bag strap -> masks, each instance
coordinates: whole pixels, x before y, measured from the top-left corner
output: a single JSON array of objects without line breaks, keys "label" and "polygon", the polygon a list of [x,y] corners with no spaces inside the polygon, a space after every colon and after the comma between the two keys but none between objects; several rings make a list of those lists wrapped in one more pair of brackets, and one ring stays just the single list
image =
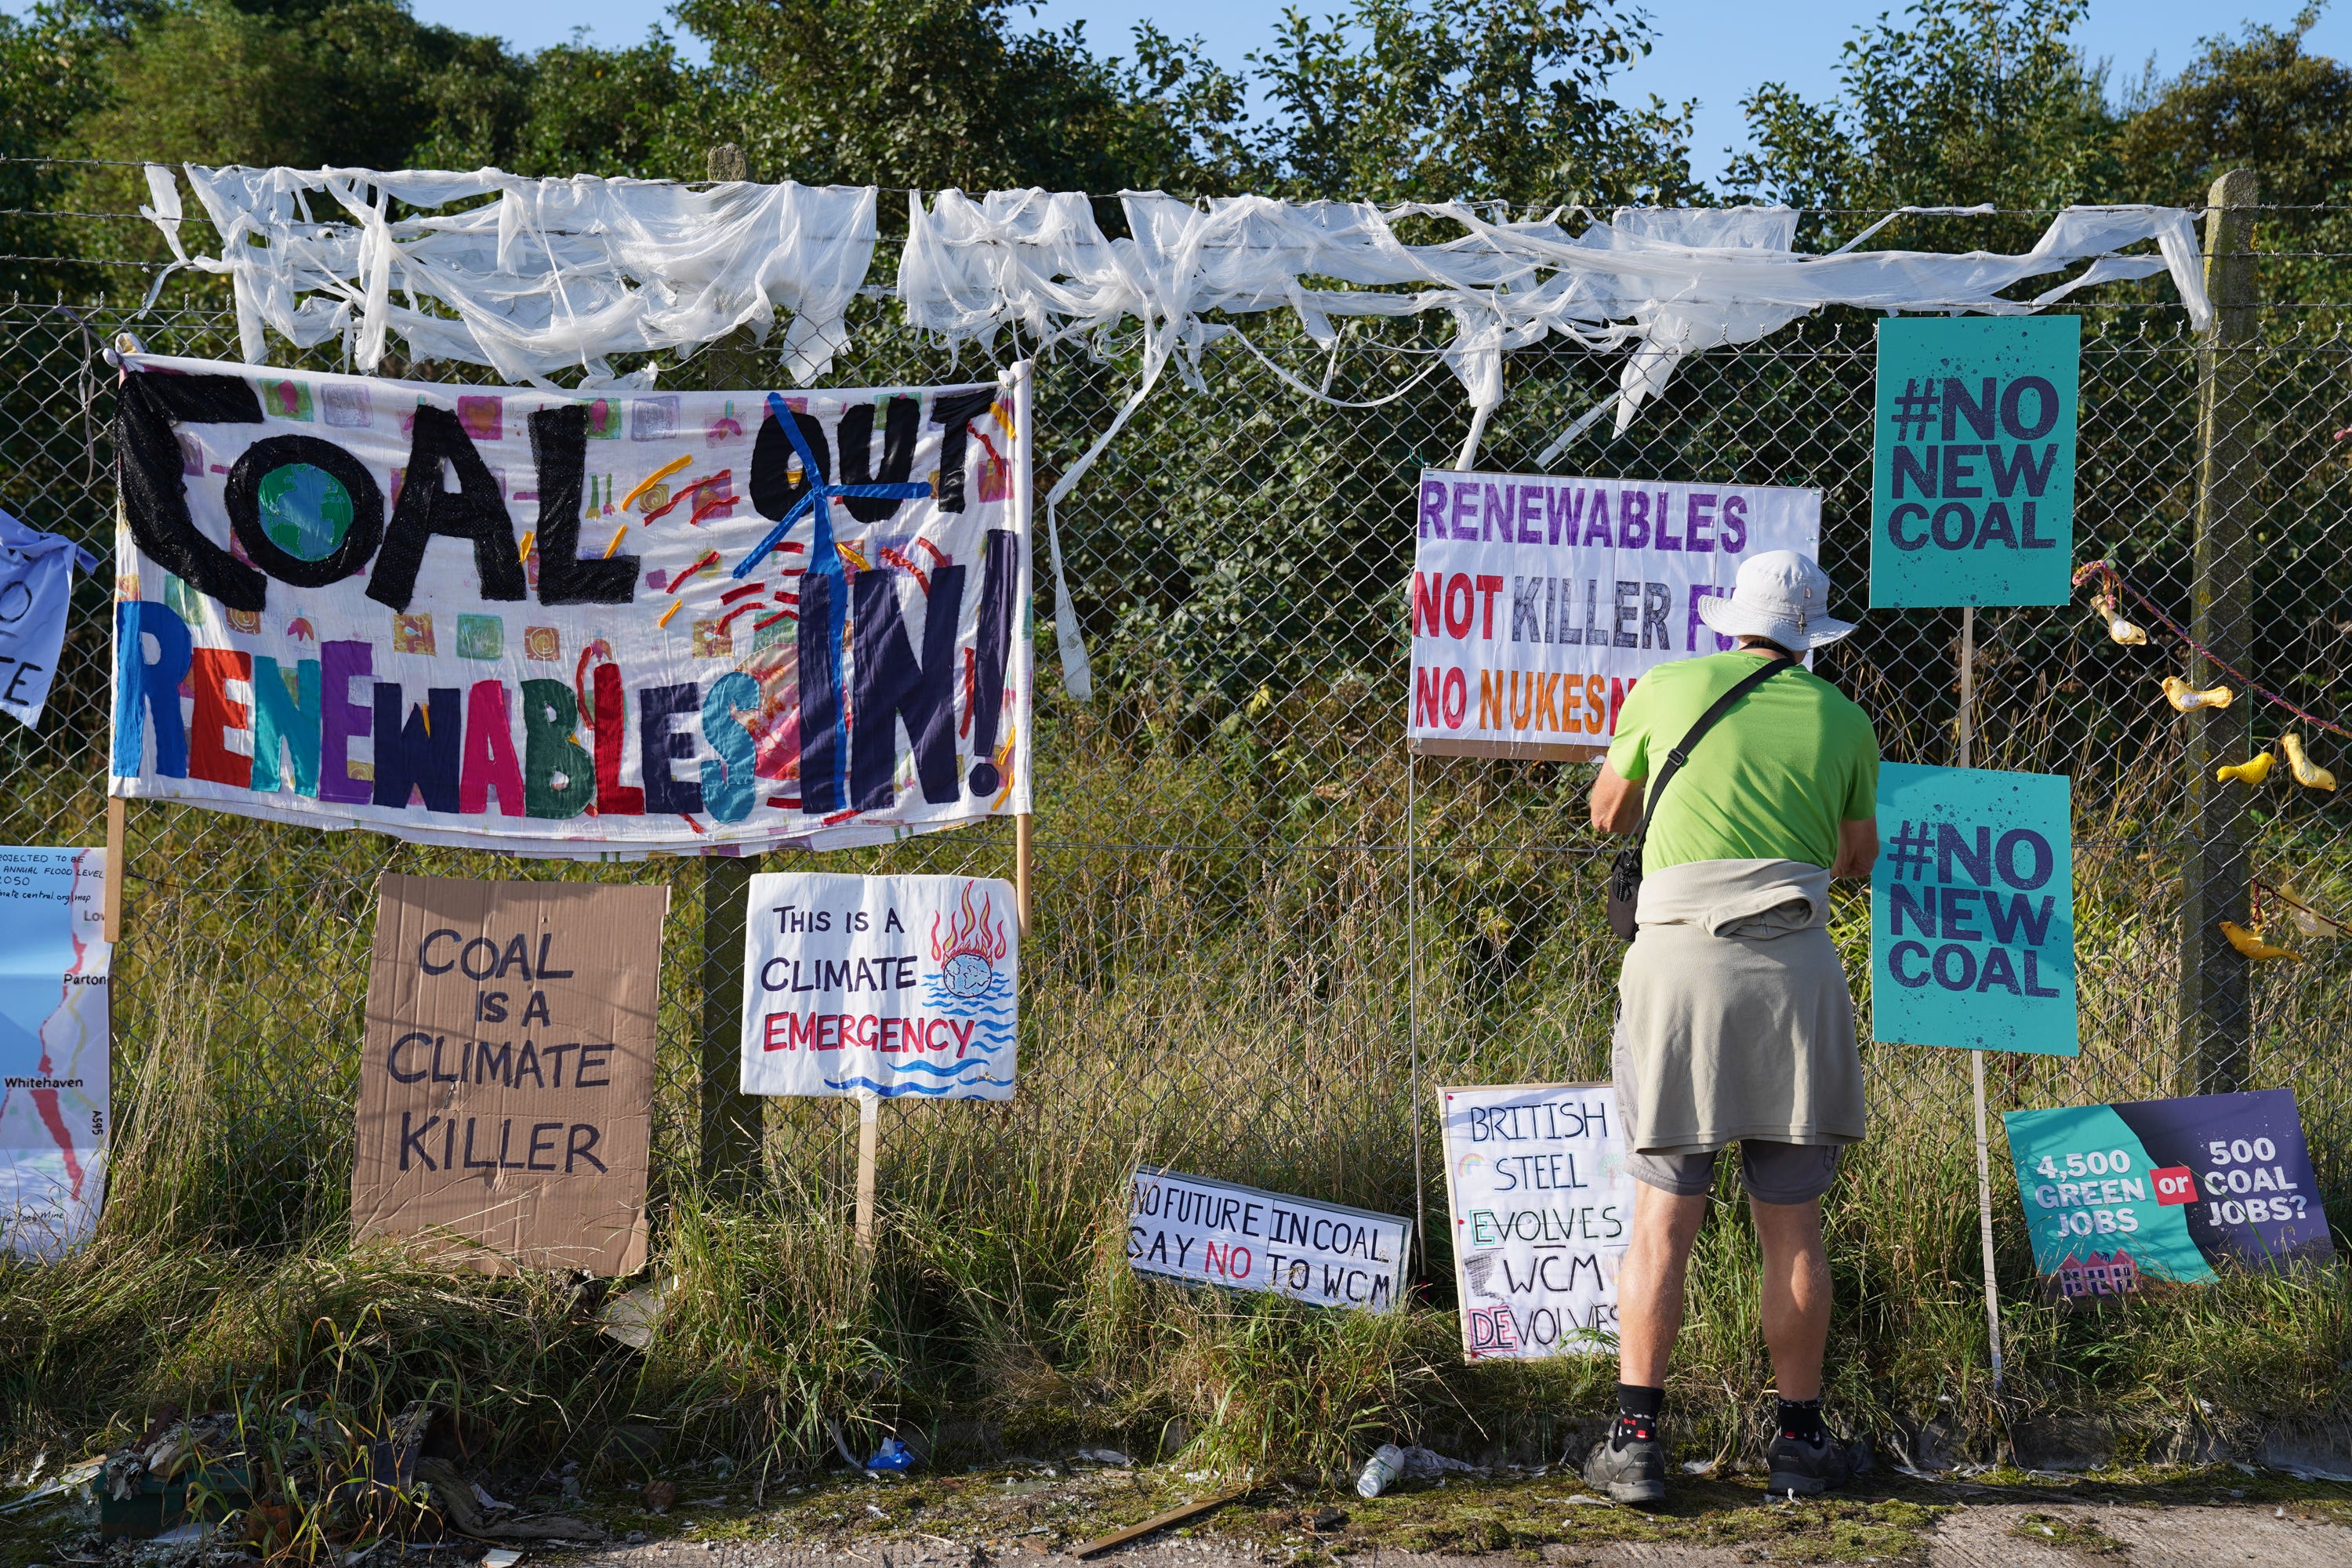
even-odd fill
[{"label": "bag strap", "polygon": [[1785,667],[1798,666],[1801,661],[1792,658],[1772,658],[1760,668],[1747,675],[1719,697],[1698,719],[1677,745],[1669,751],[1665,761],[1647,792],[1643,814],[1631,847],[1638,854],[1645,847],[1646,837],[1657,802],[1667,784],[1688,760],[1688,752],[1739,700]]}]

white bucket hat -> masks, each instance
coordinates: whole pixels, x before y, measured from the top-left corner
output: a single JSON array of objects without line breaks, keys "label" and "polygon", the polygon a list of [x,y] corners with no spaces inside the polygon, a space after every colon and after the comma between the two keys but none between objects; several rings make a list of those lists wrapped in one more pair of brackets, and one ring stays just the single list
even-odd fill
[{"label": "white bucket hat", "polygon": [[1832,618],[1825,614],[1833,584],[1818,563],[1792,550],[1761,552],[1740,564],[1731,597],[1701,597],[1696,611],[1706,625],[1723,637],[1759,637],[1794,652],[1826,647],[1856,630],[1853,623]]}]

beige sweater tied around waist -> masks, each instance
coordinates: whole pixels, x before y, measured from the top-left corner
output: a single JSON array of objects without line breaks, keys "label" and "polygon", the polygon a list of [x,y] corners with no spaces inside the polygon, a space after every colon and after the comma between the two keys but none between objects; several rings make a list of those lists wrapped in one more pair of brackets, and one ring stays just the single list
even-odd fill
[{"label": "beige sweater tied around waist", "polygon": [[1787,859],[1701,861],[1670,867],[1644,878],[1637,908],[1639,933],[1623,958],[1615,1041],[1615,1083],[1632,1148],[1645,1153],[1699,1152],[1747,1138],[1813,1146],[1860,1141],[1864,1131],[1864,1091],[1852,999],[1828,931],[1830,874],[1825,868]]}]

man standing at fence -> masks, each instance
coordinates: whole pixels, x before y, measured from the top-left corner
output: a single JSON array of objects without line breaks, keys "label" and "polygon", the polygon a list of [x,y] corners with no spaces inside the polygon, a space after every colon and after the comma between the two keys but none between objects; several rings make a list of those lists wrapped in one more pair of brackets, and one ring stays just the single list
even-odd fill
[{"label": "man standing at fence", "polygon": [[[1643,789],[1678,748],[1686,758],[1653,803],[1643,849],[1637,935],[1622,963],[1613,1074],[1638,1185],[1632,1236],[1618,1275],[1621,1416],[1586,1462],[1586,1479],[1622,1503],[1661,1500],[1666,1461],[1658,1433],[1669,1357],[1683,1318],[1685,1272],[1720,1152],[1736,1142],[1762,1258],[1762,1322],[1780,1392],[1778,1431],[1768,1448],[1770,1489],[1813,1495],[1849,1478],[1850,1457],[1822,1426],[1821,1398],[1832,1289],[1822,1238],[1821,1200],[1834,1176],[1839,1149],[1864,1134],[1864,1095],[1853,1005],[1828,924],[1832,878],[1867,876],[1875,858],[1876,738],[1863,710],[1798,661],[1854,628],[1825,616],[1832,584],[1814,561],[1780,550],[1744,563],[1730,597],[1701,600],[1700,617],[1738,650],[1655,667],[1628,698],[1590,804],[1592,823],[1607,833],[1633,834],[1643,820]],[[1748,676],[1770,669],[1694,742],[1683,744],[1703,715]]]}]

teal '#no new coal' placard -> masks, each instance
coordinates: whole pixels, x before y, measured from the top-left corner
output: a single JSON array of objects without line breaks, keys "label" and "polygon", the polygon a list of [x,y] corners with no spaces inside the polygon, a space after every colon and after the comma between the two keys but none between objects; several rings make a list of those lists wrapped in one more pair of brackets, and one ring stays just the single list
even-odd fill
[{"label": "teal '#no new coal' placard", "polygon": [[2072,899],[2070,781],[2064,776],[1886,763],[1880,772],[1876,814],[1882,850],[1872,875],[1873,1038],[1880,1042],[2072,1056],[2079,1053]]},{"label": "teal '#no new coal' placard", "polygon": [[2008,318],[1895,318],[1878,323],[1870,601],[1873,607],[2060,605],[2070,599],[2081,321],[2073,315]]}]

